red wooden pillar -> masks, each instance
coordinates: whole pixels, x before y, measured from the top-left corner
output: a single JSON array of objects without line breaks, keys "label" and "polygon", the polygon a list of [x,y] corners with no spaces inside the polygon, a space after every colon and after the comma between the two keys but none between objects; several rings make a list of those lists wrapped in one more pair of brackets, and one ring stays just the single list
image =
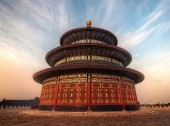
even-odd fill
[{"label": "red wooden pillar", "polygon": [[56,79],[56,83],[54,95],[54,100],[55,98],[53,108],[55,111],[55,106],[57,105],[58,99],[58,95],[59,91],[58,93],[59,89],[58,76]]},{"label": "red wooden pillar", "polygon": [[86,83],[88,84],[88,89],[87,94],[88,92],[87,96],[88,102],[88,111],[90,111],[90,103],[91,105],[90,98],[91,100],[90,96],[91,98],[90,93],[91,92],[90,89],[91,91],[90,87],[90,83]]},{"label": "red wooden pillar", "polygon": [[136,89],[134,84],[134,95],[136,103],[136,105],[138,101],[137,98]]},{"label": "red wooden pillar", "polygon": [[45,93],[42,92],[44,92],[43,83],[42,85],[40,97],[40,101],[39,104],[40,104],[44,103],[42,101],[43,96],[41,96]]},{"label": "red wooden pillar", "polygon": [[56,105],[57,105],[58,97],[58,91],[59,85],[58,83],[56,87],[55,85],[55,90],[54,94],[55,92],[54,97],[55,95],[54,99],[54,103],[53,108],[54,110]]},{"label": "red wooden pillar", "polygon": [[87,74],[87,85],[88,89],[87,94],[88,92],[87,96],[88,102],[88,111],[91,111],[91,74]]},{"label": "red wooden pillar", "polygon": [[123,106],[123,110],[125,110],[124,99],[123,100],[123,96],[122,92],[123,94],[122,90],[123,86],[122,85],[122,77],[119,77],[119,87],[120,93],[121,105]]}]

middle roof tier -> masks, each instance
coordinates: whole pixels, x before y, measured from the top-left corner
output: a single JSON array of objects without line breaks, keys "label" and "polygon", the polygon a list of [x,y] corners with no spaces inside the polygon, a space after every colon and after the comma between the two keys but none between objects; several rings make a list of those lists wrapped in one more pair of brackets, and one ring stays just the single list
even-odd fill
[{"label": "middle roof tier", "polygon": [[123,49],[119,47],[113,45],[105,44],[92,44],[83,43],[79,44],[73,44],[63,45],[54,49],[47,53],[46,58],[47,63],[52,67],[57,66],[58,64],[75,61],[81,60],[94,61],[109,62],[122,66],[127,67],[125,66],[129,65],[132,59],[132,57],[130,53]]}]

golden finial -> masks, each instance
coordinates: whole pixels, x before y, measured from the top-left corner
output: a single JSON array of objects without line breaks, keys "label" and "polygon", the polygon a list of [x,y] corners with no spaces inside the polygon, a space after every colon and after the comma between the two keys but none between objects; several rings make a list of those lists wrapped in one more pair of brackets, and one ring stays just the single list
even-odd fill
[{"label": "golden finial", "polygon": [[89,20],[87,20],[86,23],[87,27],[91,27],[91,23],[93,23]]}]

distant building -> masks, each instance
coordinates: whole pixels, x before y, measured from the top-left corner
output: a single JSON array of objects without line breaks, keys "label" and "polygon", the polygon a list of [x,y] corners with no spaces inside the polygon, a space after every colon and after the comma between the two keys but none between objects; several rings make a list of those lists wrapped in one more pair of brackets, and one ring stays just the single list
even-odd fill
[{"label": "distant building", "polygon": [[133,110],[138,109],[138,102],[135,88],[135,84],[142,82],[144,79],[144,75],[137,71],[126,67],[131,63],[132,57],[130,53],[123,49],[117,46],[118,41],[115,35],[108,31],[100,28],[91,27],[91,21],[87,21],[87,27],[73,29],[67,32],[61,37],[60,42],[61,46],[54,49],[47,53],[46,58],[47,63],[52,67],[41,71],[34,74],[33,77],[35,81],[42,84],[42,88],[40,100],[39,109],[44,110],[49,110],[54,109],[58,111],[85,111],[89,110],[96,111],[104,111],[125,110]]},{"label": "distant building", "polygon": [[33,106],[37,106],[39,103],[39,98],[34,98],[36,99],[26,100],[9,100],[3,99],[0,103],[0,107],[4,107],[2,108],[9,107],[23,107],[26,106],[24,107],[28,106],[26,107],[30,106],[28,107]]}]

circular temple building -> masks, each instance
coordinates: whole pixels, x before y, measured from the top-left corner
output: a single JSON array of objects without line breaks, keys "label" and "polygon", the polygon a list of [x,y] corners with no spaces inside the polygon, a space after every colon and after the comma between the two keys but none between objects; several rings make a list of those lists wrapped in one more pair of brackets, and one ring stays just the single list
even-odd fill
[{"label": "circular temple building", "polygon": [[34,80],[42,85],[39,107],[40,110],[72,111],[110,111],[133,110],[137,110],[139,107],[135,87],[136,84],[144,80],[144,75],[137,71],[126,67],[131,63],[132,57],[130,53],[123,49],[117,46],[118,41],[115,35],[108,31],[100,28],[91,27],[91,21],[87,21],[87,27],[74,29],[67,32],[60,38],[60,44],[62,45],[56,48],[47,53],[46,58],[47,63],[51,66],[51,68],[45,69],[34,74],[33,76]]}]

